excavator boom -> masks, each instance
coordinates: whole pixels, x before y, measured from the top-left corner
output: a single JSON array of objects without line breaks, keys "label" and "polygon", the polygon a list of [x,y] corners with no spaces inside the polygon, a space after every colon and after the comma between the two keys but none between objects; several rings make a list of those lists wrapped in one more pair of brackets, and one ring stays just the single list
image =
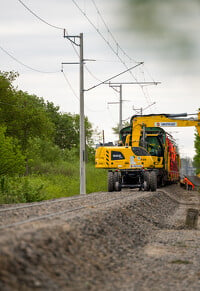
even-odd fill
[{"label": "excavator boom", "polygon": [[196,119],[187,118],[182,119],[176,117],[186,117],[188,113],[178,114],[164,114],[154,115],[156,114],[141,116],[134,116],[131,118],[132,130],[132,146],[139,146],[140,139],[141,135],[141,133],[144,127],[186,127],[195,126],[199,135],[200,135],[200,111],[198,114],[198,118]]}]

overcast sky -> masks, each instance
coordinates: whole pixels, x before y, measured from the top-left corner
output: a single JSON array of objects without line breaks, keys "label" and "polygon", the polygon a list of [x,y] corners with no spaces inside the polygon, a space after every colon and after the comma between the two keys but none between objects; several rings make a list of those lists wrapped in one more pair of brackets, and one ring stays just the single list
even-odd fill
[{"label": "overcast sky", "polygon": [[[200,87],[199,77],[200,71],[200,4],[198,0],[168,1],[168,5],[163,1],[151,0],[151,6],[147,6],[148,1],[141,0],[139,5],[137,0],[75,0],[88,18],[84,16],[71,0],[27,0],[23,1],[30,9],[50,25],[44,23],[33,15],[17,0],[1,0],[0,19],[0,31],[1,39],[0,46],[18,60],[37,71],[29,69],[18,63],[0,49],[1,65],[1,71],[16,70],[20,75],[15,83],[18,88],[29,92],[52,102],[60,107],[61,112],[79,113],[79,65],[64,65],[64,72],[71,85],[71,88],[61,72],[61,62],[77,62],[78,58],[70,42],[63,38],[63,32],[62,27],[66,29],[69,35],[79,35],[82,31],[84,35],[84,58],[89,59],[95,59],[95,62],[88,61],[85,70],[85,90],[104,80],[125,70],[125,66],[120,60],[126,63],[126,67],[134,66],[136,62],[145,61],[143,65],[132,71],[133,75],[127,73],[114,80],[127,82],[140,81],[160,81],[161,85],[141,88],[137,85],[123,85],[123,119],[126,120],[136,113],[132,108],[145,108],[155,102],[157,103],[147,109],[143,113],[196,113],[200,105],[199,91]],[[117,137],[112,134],[112,127],[118,123],[119,117],[119,104],[108,104],[118,101],[120,95],[106,85],[102,85],[95,89],[85,92],[85,113],[93,124],[93,126],[105,131],[106,141],[117,140]],[[169,129],[177,139],[182,154],[192,157],[194,153],[193,143],[194,139],[194,130],[190,128],[177,128],[173,130]],[[89,23],[88,19],[92,22],[96,29]],[[119,45],[112,38],[113,34]],[[99,13],[96,9],[95,3],[99,9]],[[100,37],[97,30],[101,33]]]}]

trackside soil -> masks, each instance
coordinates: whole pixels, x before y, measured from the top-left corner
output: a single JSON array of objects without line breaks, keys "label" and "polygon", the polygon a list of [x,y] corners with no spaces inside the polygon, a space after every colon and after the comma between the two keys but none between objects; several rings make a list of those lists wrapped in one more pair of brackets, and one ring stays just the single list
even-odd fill
[{"label": "trackside soil", "polygon": [[[177,185],[159,189],[155,192],[143,192],[129,191],[133,195],[121,200],[117,200],[96,206],[86,202],[87,207],[79,211],[64,214],[60,216],[7,229],[0,230],[0,290],[8,291],[13,290],[167,290],[200,290],[200,236],[199,228],[190,230],[186,229],[185,224],[186,210],[192,207],[199,208],[199,192],[188,192],[182,189]],[[105,200],[110,198],[109,193],[102,193]],[[118,197],[124,193],[112,193],[112,197]],[[2,223],[6,224],[6,217],[2,216]],[[95,201],[102,198],[100,192]],[[37,215],[40,215],[40,210],[37,210]],[[86,200],[93,193],[85,197]]]}]

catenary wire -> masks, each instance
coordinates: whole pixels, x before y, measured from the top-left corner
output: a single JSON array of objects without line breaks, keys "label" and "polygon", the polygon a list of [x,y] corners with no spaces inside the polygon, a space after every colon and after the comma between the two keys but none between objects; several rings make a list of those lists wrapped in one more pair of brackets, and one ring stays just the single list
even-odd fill
[{"label": "catenary wire", "polygon": [[[118,51],[115,51],[115,50],[110,43],[104,36],[96,26],[90,19],[86,13],[81,8],[77,3],[75,0],[72,0],[72,1],[77,8],[87,20],[96,31],[110,48],[112,51],[117,57],[127,70],[128,67],[125,61],[119,56]],[[151,102],[149,94],[144,91],[144,86],[140,84],[138,84],[141,89],[142,92],[148,104],[149,103]],[[129,73],[136,82],[138,82],[137,78],[134,75],[132,71],[129,72]],[[99,8],[98,10],[97,4],[96,7],[96,8],[98,14],[100,13]],[[111,33],[111,32],[106,23],[104,25],[109,29],[110,35]],[[105,21],[102,16],[101,17],[104,24]],[[96,4],[96,3],[92,0],[94,5]],[[124,54],[124,50],[122,48],[122,50]],[[129,60],[131,59],[128,55]],[[117,41],[116,43],[118,44]],[[150,74],[149,75],[150,77]],[[152,79],[153,81],[153,78]],[[99,13],[98,12],[99,11]]]},{"label": "catenary wire", "polygon": [[[28,7],[23,1],[19,0],[18,0],[28,11],[38,19],[49,26],[60,30],[64,30],[64,28],[57,26],[51,24],[39,16]],[[95,2],[92,0],[94,5],[97,10],[98,14],[99,14],[101,19],[109,32],[110,33],[118,48],[120,48],[123,53],[131,60],[135,62],[134,60],[130,58],[117,42],[113,35],[109,29],[102,16]],[[26,65],[9,54],[10,53],[5,52],[8,54],[16,61],[22,65],[32,70],[43,73],[55,73],[53,72],[46,72],[31,68],[31,67]],[[117,54],[118,57],[123,64],[127,67],[125,63],[114,50],[109,43],[100,32],[98,29],[96,29],[100,34],[115,54]],[[88,68],[86,65],[85,68],[90,75],[95,79],[99,81],[102,81],[93,74]],[[71,84],[65,75],[65,79],[75,96],[77,99],[77,96]],[[81,10],[88,20],[93,26],[95,28],[96,28],[93,24],[93,23],[89,21],[89,19],[85,13]],[[137,82],[137,80],[132,73],[131,71],[130,73],[134,78]],[[75,1],[73,1],[76,6],[80,8]],[[78,53],[77,52],[73,44],[72,45],[73,47],[76,53]],[[145,94],[142,87],[143,94],[145,95]]]},{"label": "catenary wire", "polygon": [[[72,0],[72,1],[77,8],[81,13],[87,20],[96,31],[101,37],[109,47],[112,51],[117,57],[119,59],[126,69],[128,69],[128,67],[124,60],[123,60],[111,45],[107,39],[106,41],[106,38],[104,36],[96,26],[90,19],[88,16],[81,8],[77,3],[75,0]],[[138,84],[142,91],[144,96],[146,99],[149,104],[149,102],[145,94],[142,86],[140,85],[142,84]],[[138,81],[137,79],[131,71],[129,73],[133,78],[137,83]]]},{"label": "catenary wire", "polygon": [[109,28],[102,15],[102,14],[99,9],[95,1],[93,0],[91,0],[97,12],[105,27],[107,31],[113,40],[116,45],[116,46],[118,49],[119,51],[119,48],[122,52],[129,60],[137,63],[137,61],[130,57],[120,45],[117,41],[113,34]]},{"label": "catenary wire", "polygon": [[[57,26],[51,24],[47,22],[47,21],[40,17],[35,13],[25,4],[20,0],[18,0],[28,11],[38,19],[44,23],[52,27],[57,29],[64,30],[64,28]],[[86,65],[85,64],[85,68],[91,76],[95,79],[99,81],[102,81],[94,75],[95,74],[91,72],[91,69],[90,71]],[[71,43],[74,50],[78,55],[78,52],[77,52],[75,47],[74,47],[73,43]]]},{"label": "catenary wire", "polygon": [[[120,49],[129,60],[136,62],[136,61],[129,57],[116,40],[114,36],[108,27],[96,4],[94,0],[92,0],[93,3],[100,17],[109,33],[116,44],[118,49],[119,47]],[[28,11],[38,19],[49,26],[55,28],[55,29],[64,30],[64,28],[62,27],[56,26],[51,24],[39,16],[24,3],[23,1],[19,0],[18,0]],[[13,59],[22,65],[32,70],[43,73],[55,73],[53,72],[46,72],[31,68],[31,67],[26,65],[10,55]],[[95,76],[87,66],[85,66],[85,68],[90,75],[95,79],[99,81],[101,81],[100,79]],[[71,86],[70,82],[66,80],[68,84],[72,89],[73,92],[74,90]],[[125,64],[123,60],[120,57],[120,62],[121,60],[123,64]],[[141,86],[144,96],[146,96],[144,91],[142,87]],[[108,45],[108,43],[101,33],[99,32],[107,43]],[[129,73],[133,76],[132,72]],[[116,55],[116,53],[114,50],[113,51]],[[134,78],[137,82],[137,80],[135,77]],[[76,3],[74,0],[73,2],[76,4]],[[77,50],[74,47],[75,51]],[[109,45],[110,47],[111,49],[111,45]],[[117,52],[117,55],[119,58],[118,54]],[[86,16],[85,12],[84,15]],[[76,96],[76,94],[73,95]]]},{"label": "catenary wire", "polygon": [[56,29],[63,30],[64,28],[57,26],[53,25],[45,20],[39,16],[28,7],[23,1],[19,0],[16,0],[21,3],[21,6],[22,4],[24,8],[25,8],[33,15],[38,19],[49,26]]},{"label": "catenary wire", "polygon": [[81,12],[91,25],[101,37],[110,48],[112,51],[119,59],[125,66],[126,64],[114,49],[109,42],[100,31],[96,26],[90,19],[86,13],[82,10],[75,0],[72,0],[72,1],[79,11]]},{"label": "catenary wire", "polygon": [[[115,43],[117,47],[117,51],[119,48],[129,60],[135,61],[127,55],[125,51],[124,51],[116,40],[114,36],[108,27],[105,21],[96,4],[94,0],[92,0],[93,4],[95,7],[99,16],[104,24],[107,30],[111,36]],[[115,52],[115,51],[110,44],[104,37],[103,35],[90,20],[84,11],[82,11],[82,10],[74,0],[72,0],[73,2],[76,6],[84,15],[90,23],[96,30],[101,36],[115,54],[119,59],[125,66],[127,69],[127,65],[126,64],[121,58],[118,54],[118,52]],[[53,25],[45,20],[39,16],[28,7],[23,1],[19,0],[18,0],[28,11],[38,19],[49,26],[56,29],[63,30],[65,29],[62,27],[57,26]],[[22,65],[32,70],[43,73],[53,73],[51,72],[46,72],[35,69],[32,68],[26,65],[19,61],[15,58],[12,59],[14,59],[20,63]],[[95,76],[88,68],[87,65],[85,68],[91,76],[95,79],[100,81],[100,79]],[[148,102],[147,95],[144,91],[142,86],[138,85],[141,87],[143,94],[147,100]],[[129,72],[136,81],[138,81],[137,80],[133,74],[132,72]],[[151,97],[149,96],[148,96],[149,98]]]},{"label": "catenary wire", "polygon": [[[57,73],[61,71],[56,71],[52,72],[42,71],[31,67],[22,62],[12,55],[6,50],[2,47],[0,45],[0,49],[10,57],[18,63],[23,66],[27,68],[36,72],[43,73]],[[65,29],[57,26],[52,25],[40,17],[35,13],[26,5],[20,0],[18,0],[28,11],[41,21],[46,24],[54,28],[60,29],[64,30]],[[66,82],[70,88],[73,94],[78,101],[79,99],[79,98],[69,80],[63,70],[62,71],[63,75]],[[87,67],[86,65],[85,67],[86,69],[91,76],[95,79],[99,81],[101,80],[95,76]],[[91,110],[87,106],[88,110],[95,112],[102,112],[102,110],[100,111]],[[78,53],[75,48],[73,44],[72,45],[72,46],[77,54],[79,54]],[[10,104],[8,105],[13,105],[11,104]]]},{"label": "catenary wire", "polygon": [[1,46],[0,45],[0,49],[11,58],[18,63],[23,66],[33,71],[41,73],[50,74],[57,73],[60,71],[50,71],[52,72],[48,71],[44,71],[33,68],[20,61],[20,60],[15,57]]},{"label": "catenary wire", "polygon": [[[115,43],[117,47],[117,51],[119,48],[129,60],[132,61],[136,62],[136,61],[129,57],[116,40],[114,36],[108,27],[96,4],[94,0],[92,0],[93,4],[95,7],[101,19],[105,26]],[[117,56],[119,59],[125,66],[127,69],[127,67],[126,63],[122,60],[118,54],[118,52],[115,52],[115,51],[110,44],[104,37],[103,35],[90,20],[87,16],[85,12],[83,12],[81,8],[78,6],[76,2],[72,0],[74,4],[75,4],[88,20],[90,23],[97,31],[103,38],[112,50]],[[51,24],[39,16],[28,7],[23,1],[19,0],[18,0],[28,11],[38,19],[44,23],[48,25],[53,28],[59,29],[60,30],[64,30],[64,28],[62,27],[56,26]],[[16,61],[22,65],[28,68],[37,72],[44,73],[56,73],[54,72],[47,72],[35,69],[31,67],[26,65],[8,53],[6,51],[6,53]],[[91,76],[95,79],[99,81],[102,81],[98,78],[89,70],[87,66],[85,66],[85,68]],[[65,75],[65,79],[69,86],[73,92],[75,97],[77,98],[77,96],[75,92],[68,79],[67,80]],[[147,97],[144,91],[142,86],[140,86],[145,97],[147,100]],[[136,81],[138,81],[137,80],[131,71],[130,73]],[[76,49],[73,47],[76,52],[77,53]]]},{"label": "catenary wire", "polygon": [[[115,37],[110,29],[107,24],[95,1],[96,0],[91,0],[97,12],[97,13],[102,21],[107,31],[113,40],[119,51],[119,49],[120,49],[124,55],[125,56],[129,59],[129,61],[133,62],[137,62],[137,61],[130,57],[120,45],[117,41]],[[152,79],[154,83],[155,81],[150,73],[147,69],[146,67],[144,68],[151,80]]]},{"label": "catenary wire", "polygon": [[67,77],[63,70],[62,69],[62,73],[64,77],[64,78],[71,90],[75,98],[79,101],[80,100],[72,85],[68,78]]}]

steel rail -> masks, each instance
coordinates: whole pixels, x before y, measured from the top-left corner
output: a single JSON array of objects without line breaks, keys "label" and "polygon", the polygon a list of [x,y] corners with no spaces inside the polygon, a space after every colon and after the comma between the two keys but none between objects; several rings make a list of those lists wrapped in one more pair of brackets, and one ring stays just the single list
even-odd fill
[{"label": "steel rail", "polygon": [[[24,220],[9,224],[0,226],[0,230],[7,229],[29,223],[53,217],[60,216],[67,213],[74,212],[79,210],[86,209],[89,207],[91,207],[108,203],[109,202],[120,200],[131,197],[138,198],[142,198],[146,196],[149,196],[149,194],[154,194],[151,192],[144,192],[146,193],[135,195],[135,193],[134,193],[130,195],[124,196],[118,198],[114,198],[103,201],[97,203],[89,204],[91,205],[82,206],[58,212],[55,212],[48,214],[32,218]],[[155,193],[157,193],[156,191]]]},{"label": "steel rail", "polygon": [[101,194],[97,193],[99,192],[92,194],[88,194],[85,196],[76,195],[78,196],[76,197],[71,197],[59,198],[55,200],[48,201],[38,202],[32,204],[26,205],[22,205],[14,207],[11,207],[0,209],[0,213],[6,212],[7,211],[11,211],[21,209],[35,207],[45,205],[59,203],[69,200],[67,201],[71,202],[69,201],[79,200],[83,199],[87,197],[95,197]]},{"label": "steel rail", "polygon": [[[40,202],[27,205],[22,205],[14,207],[11,207],[0,209],[0,214],[7,211],[14,211],[14,210],[30,208],[39,206],[48,205],[64,202],[62,201],[76,201],[84,199],[87,197],[88,198],[86,199],[95,197],[99,195],[100,195],[98,191],[97,193],[91,194],[87,194],[86,196],[82,196],[78,195],[75,197],[71,197],[59,198],[55,200],[47,201]],[[189,202],[189,203],[178,200],[174,197],[170,195],[167,191],[163,190],[159,190],[157,191],[162,192],[167,195],[172,199],[180,204],[185,205],[196,205],[196,203]],[[106,193],[105,191],[103,194]]]}]

